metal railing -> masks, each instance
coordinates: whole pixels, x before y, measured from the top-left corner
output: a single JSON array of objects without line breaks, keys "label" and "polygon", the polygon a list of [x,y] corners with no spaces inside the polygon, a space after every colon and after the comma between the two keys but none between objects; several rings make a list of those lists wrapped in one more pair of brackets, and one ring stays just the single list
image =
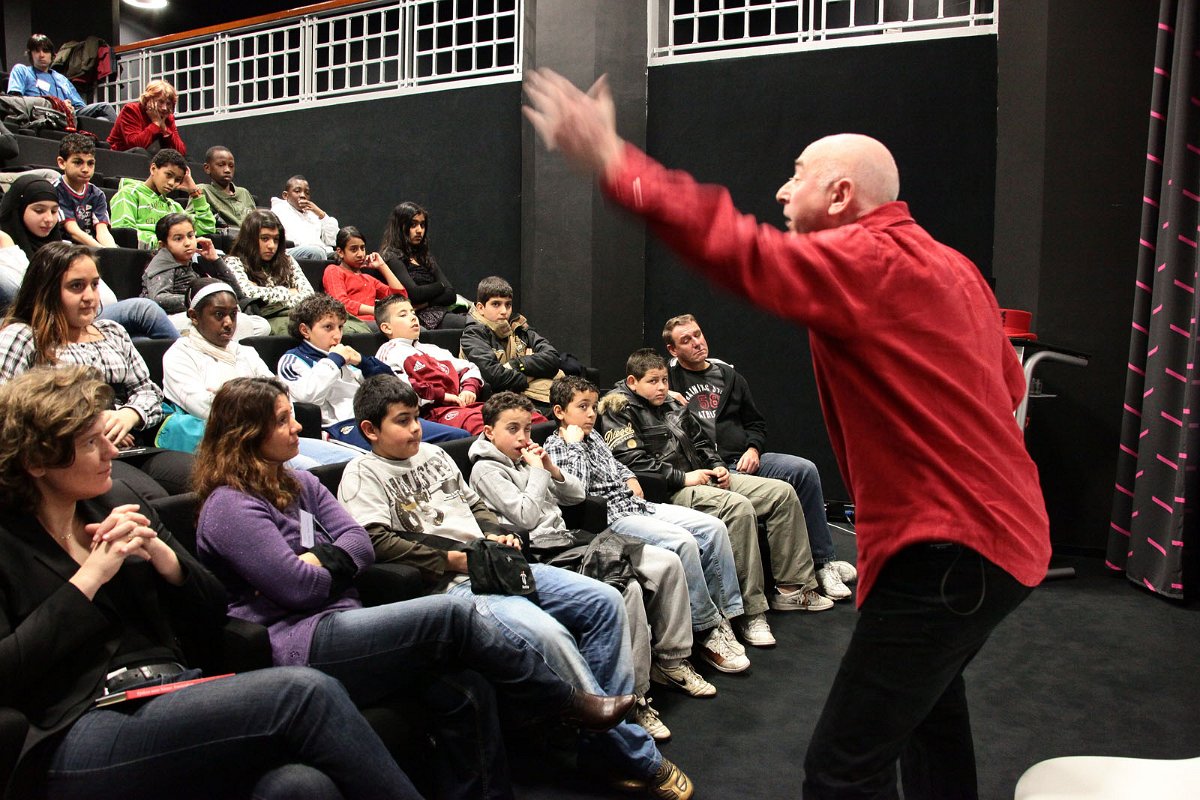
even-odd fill
[{"label": "metal railing", "polygon": [[400,94],[432,85],[519,79],[521,72],[520,34],[524,0],[394,0],[371,2],[147,48],[120,56],[114,77],[98,86],[99,99],[117,104],[138,98],[146,83],[157,78],[169,81],[178,91],[176,115],[179,120],[261,113],[289,106],[330,104],[365,95]]},{"label": "metal railing", "polygon": [[761,54],[953,36],[996,34],[998,0],[648,0],[650,65]]}]

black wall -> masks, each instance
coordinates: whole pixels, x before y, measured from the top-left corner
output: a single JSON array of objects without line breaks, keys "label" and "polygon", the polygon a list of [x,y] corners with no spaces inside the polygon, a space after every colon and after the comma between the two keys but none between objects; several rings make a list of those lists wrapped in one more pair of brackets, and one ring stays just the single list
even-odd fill
[{"label": "black wall", "polygon": [[[1003,23],[999,47],[1011,50],[1001,60],[1045,60],[1042,226],[1037,233],[1037,311],[1034,326],[1042,339],[1093,355],[1087,368],[1047,365],[1042,373],[1047,391],[1059,396],[1032,404],[1027,443],[1039,466],[1056,545],[1090,549],[1102,549],[1108,533],[1119,438],[1136,268],[1158,6],[1155,0],[1097,4],[1083,0],[1061,0],[1048,5],[1044,32],[1028,37],[1006,37]],[[1029,194],[1019,192],[1009,202],[1028,202]],[[1002,302],[1007,294],[1003,279],[996,288]],[[1019,229],[1008,234],[1017,238],[1027,231]]]},{"label": "black wall", "polygon": [[[866,133],[886,143],[895,155],[901,173],[901,194],[918,220],[939,239],[964,252],[989,276],[991,267],[995,174],[996,108],[996,41],[992,36],[863,47],[652,68],[649,74],[648,151],[668,165],[688,170],[701,179],[727,185],[740,209],[769,222],[782,222],[781,210],[773,198],[780,184],[792,174],[792,162],[808,142],[825,135],[848,131]],[[652,240],[647,247],[645,318],[646,344],[662,349],[661,326],[668,317],[690,311],[698,316],[714,355],[735,364],[750,380],[757,402],[770,424],[770,449],[804,455],[818,463],[829,499],[846,497],[823,426],[805,332],[714,290],[685,270],[662,246]]]},{"label": "black wall", "polygon": [[191,161],[202,162],[206,148],[219,143],[231,148],[238,162],[235,181],[246,186],[264,204],[281,192],[286,178],[299,172],[309,179],[315,202],[345,225],[355,225],[363,231],[371,248],[377,248],[388,214],[397,203],[410,199],[424,206],[430,213],[430,242],[434,254],[459,293],[473,300],[476,283],[487,275],[500,274],[519,287],[520,244],[521,128],[519,84],[511,83],[352,103],[230,120],[181,126]]}]

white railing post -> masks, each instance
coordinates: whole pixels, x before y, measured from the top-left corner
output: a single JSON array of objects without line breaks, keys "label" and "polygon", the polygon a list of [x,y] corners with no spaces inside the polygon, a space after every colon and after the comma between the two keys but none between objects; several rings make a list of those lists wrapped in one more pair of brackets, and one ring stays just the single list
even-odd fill
[{"label": "white railing post", "polygon": [[217,35],[214,39],[214,88],[213,92],[214,100],[214,107],[213,111],[215,115],[223,115],[227,113],[229,108],[229,98],[227,94],[227,71],[228,49],[228,37],[223,33]]},{"label": "white railing post", "polygon": [[315,98],[313,70],[314,65],[313,52],[315,43],[314,30],[315,25],[313,16],[306,16],[301,19],[300,30],[299,55],[299,102],[307,104]]}]

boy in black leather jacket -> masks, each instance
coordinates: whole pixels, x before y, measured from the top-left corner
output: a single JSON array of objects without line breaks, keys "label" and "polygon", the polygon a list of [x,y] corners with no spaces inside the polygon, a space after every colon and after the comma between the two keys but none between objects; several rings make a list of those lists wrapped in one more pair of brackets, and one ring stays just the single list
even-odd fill
[{"label": "boy in black leather jacket", "polygon": [[[781,481],[729,472],[696,418],[682,405],[668,396],[668,371],[664,358],[648,347],[632,354],[627,362],[627,376],[600,403],[599,426],[612,453],[634,472],[648,491],[658,490],[659,500],[694,508],[722,519],[728,527],[746,613],[734,622],[747,645],[770,646],[776,643],[764,616],[768,606],[775,611],[820,611],[833,607],[833,602],[819,594],[803,515],[793,487]],[[765,523],[776,585],[767,600],[757,533],[758,519]]]}]

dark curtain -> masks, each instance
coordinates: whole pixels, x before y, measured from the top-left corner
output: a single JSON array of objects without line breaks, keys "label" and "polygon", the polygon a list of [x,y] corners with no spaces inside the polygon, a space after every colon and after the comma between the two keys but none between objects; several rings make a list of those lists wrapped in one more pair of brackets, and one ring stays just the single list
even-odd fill
[{"label": "dark curtain", "polygon": [[1200,374],[1196,369],[1197,271],[1200,264],[1200,75],[1197,31],[1198,0],[1162,0],[1154,71],[1139,253],[1121,441],[1107,558],[1108,567],[1161,595],[1182,599],[1185,591],[1185,563],[1190,560],[1197,503],[1197,471],[1200,461],[1196,430],[1200,420],[1197,386]]}]

